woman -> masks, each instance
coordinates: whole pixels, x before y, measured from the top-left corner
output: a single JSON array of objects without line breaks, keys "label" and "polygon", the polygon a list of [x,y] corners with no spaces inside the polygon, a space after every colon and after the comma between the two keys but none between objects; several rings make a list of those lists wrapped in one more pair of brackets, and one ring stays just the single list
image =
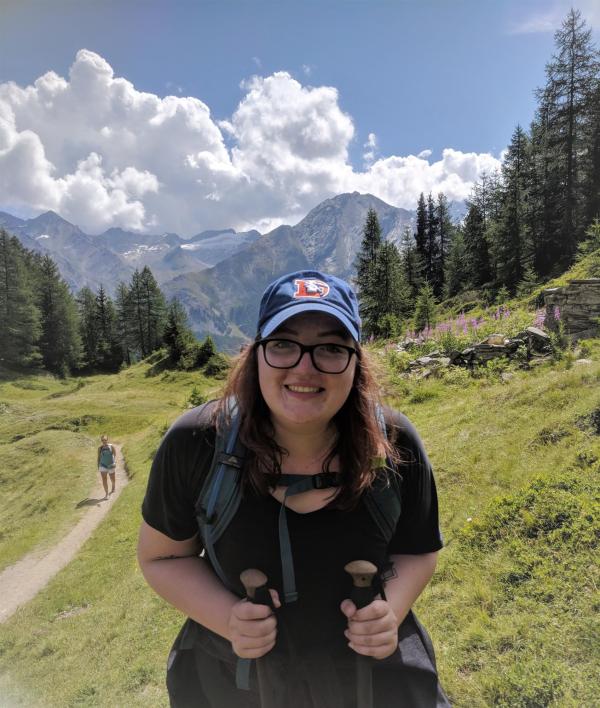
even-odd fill
[{"label": "woman", "polygon": [[[355,706],[357,657],[372,670],[372,690],[375,707],[449,705],[439,686],[428,638],[409,610],[432,576],[442,543],[438,525],[436,491],[431,469],[416,432],[404,415],[384,410],[385,426],[380,422],[376,388],[360,345],[360,321],[356,297],[347,282],[316,271],[302,271],[281,277],[268,287],[261,300],[256,342],[241,353],[221,399],[184,414],[168,431],[154,459],[144,504],[138,554],[143,575],[154,590],[189,617],[170,656],[167,678],[172,706],[283,706],[287,708]],[[241,474],[243,489],[240,505],[214,548],[216,564],[199,555],[205,545],[198,532],[197,505],[213,459],[217,427],[230,425],[234,400],[240,423],[239,438],[245,450]],[[401,480],[402,512],[390,539],[384,538],[365,503],[383,473]],[[353,584],[343,566],[356,559],[372,561],[386,578],[384,592],[359,611],[349,598]],[[258,568],[266,574],[273,607],[246,602],[239,577],[246,568]],[[236,671],[244,664],[238,658],[258,660],[250,676],[250,692],[236,688]],[[330,482],[298,493],[298,481],[315,475]]]},{"label": "woman", "polygon": [[114,493],[115,487],[116,451],[114,445],[109,444],[108,436],[105,434],[101,436],[101,444],[98,449],[97,456],[97,463],[103,486],[105,493],[105,500],[109,495],[107,476],[110,476],[111,486],[110,494]]}]

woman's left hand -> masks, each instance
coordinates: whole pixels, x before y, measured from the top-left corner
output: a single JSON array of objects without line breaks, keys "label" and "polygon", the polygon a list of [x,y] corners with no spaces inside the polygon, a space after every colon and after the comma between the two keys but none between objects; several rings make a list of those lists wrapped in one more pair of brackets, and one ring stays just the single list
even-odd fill
[{"label": "woman's left hand", "polygon": [[348,619],[348,627],[344,632],[349,643],[349,647],[359,654],[379,659],[383,659],[393,654],[398,645],[398,628],[399,624],[396,616],[389,604],[385,600],[377,599],[359,610],[351,600],[347,599],[341,603],[341,610]]}]

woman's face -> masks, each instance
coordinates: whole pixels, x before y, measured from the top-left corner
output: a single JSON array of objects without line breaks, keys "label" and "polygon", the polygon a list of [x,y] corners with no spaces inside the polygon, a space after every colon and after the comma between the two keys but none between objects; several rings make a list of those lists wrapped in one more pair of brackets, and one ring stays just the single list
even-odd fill
[{"label": "woman's face", "polygon": [[[264,399],[271,412],[274,422],[286,427],[293,425],[327,425],[343,405],[353,386],[357,357],[353,355],[346,370],[340,374],[328,374],[318,371],[313,365],[309,354],[305,352],[298,364],[292,369],[275,369],[265,362],[263,346],[257,351],[259,384]],[[305,345],[331,343],[354,346],[352,338],[338,320],[324,313],[310,312],[291,317],[267,339],[285,338]]]}]

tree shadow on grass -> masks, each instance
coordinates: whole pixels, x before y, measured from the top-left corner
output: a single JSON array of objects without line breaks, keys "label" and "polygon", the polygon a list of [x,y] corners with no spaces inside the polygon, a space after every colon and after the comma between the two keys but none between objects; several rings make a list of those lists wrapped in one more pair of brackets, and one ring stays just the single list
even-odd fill
[{"label": "tree shadow on grass", "polygon": [[76,504],[76,508],[80,508],[86,506],[93,506],[98,504],[103,501],[109,501],[105,496],[100,498],[87,498],[80,501]]},{"label": "tree shadow on grass", "polygon": [[155,362],[145,373],[145,377],[154,377],[168,370],[173,368],[167,356]]}]

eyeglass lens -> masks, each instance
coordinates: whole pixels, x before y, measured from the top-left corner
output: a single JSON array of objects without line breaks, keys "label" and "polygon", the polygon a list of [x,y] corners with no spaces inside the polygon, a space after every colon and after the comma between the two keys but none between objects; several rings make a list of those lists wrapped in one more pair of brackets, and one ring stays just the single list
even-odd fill
[{"label": "eyeglass lens", "polygon": [[[316,368],[325,373],[341,373],[347,367],[352,351],[334,344],[322,344],[310,348],[312,361]],[[276,368],[292,368],[298,364],[303,353],[300,345],[296,342],[285,340],[270,340],[265,343],[265,357],[268,364]]]}]

